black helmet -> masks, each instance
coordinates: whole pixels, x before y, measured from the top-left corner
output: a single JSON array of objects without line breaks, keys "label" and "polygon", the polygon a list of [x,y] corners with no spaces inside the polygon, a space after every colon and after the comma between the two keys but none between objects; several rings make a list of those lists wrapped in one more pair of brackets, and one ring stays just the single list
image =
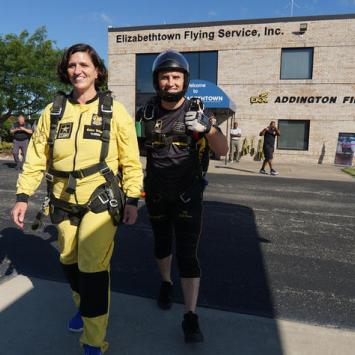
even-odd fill
[{"label": "black helmet", "polygon": [[[185,57],[180,53],[174,50],[168,50],[159,54],[156,58],[153,63],[152,69],[153,79],[153,85],[156,92],[159,97],[164,100],[174,102],[180,100],[180,98],[184,96],[188,88],[190,76],[189,69],[189,64]],[[158,73],[163,71],[179,71],[184,73],[184,82],[183,91],[176,93],[169,93],[159,88],[158,77]]]}]

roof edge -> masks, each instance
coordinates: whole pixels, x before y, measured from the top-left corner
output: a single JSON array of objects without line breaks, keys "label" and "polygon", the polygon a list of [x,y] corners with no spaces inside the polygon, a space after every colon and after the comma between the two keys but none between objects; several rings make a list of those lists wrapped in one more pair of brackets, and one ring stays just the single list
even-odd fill
[{"label": "roof edge", "polygon": [[351,19],[355,19],[355,13],[350,13],[348,14],[327,15],[313,16],[304,16],[292,17],[272,18],[251,19],[237,20],[229,20],[221,21],[205,22],[183,23],[168,24],[154,25],[134,26],[130,27],[109,27],[107,32],[139,31],[142,30],[170,29],[181,28],[190,27],[188,28],[201,27],[209,27],[221,25],[232,25],[255,24],[285,22],[313,21],[332,20]]}]

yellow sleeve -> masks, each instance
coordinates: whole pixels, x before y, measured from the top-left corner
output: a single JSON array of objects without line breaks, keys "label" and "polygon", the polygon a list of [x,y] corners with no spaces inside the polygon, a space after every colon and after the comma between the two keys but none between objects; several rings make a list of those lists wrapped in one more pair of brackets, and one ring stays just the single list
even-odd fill
[{"label": "yellow sleeve", "polygon": [[27,151],[22,173],[19,176],[17,182],[17,194],[23,193],[29,196],[33,194],[40,184],[47,166],[47,160],[49,156],[49,150],[47,142],[49,137],[50,115],[50,108],[52,104],[51,104],[46,107],[39,119],[37,127],[30,140]]},{"label": "yellow sleeve", "polygon": [[142,168],[139,155],[138,143],[134,123],[132,119],[122,104],[114,101],[113,110],[113,118],[115,121],[118,132],[117,133],[117,140],[118,158],[123,177],[123,189],[128,197],[139,198],[141,193],[143,176]]}]

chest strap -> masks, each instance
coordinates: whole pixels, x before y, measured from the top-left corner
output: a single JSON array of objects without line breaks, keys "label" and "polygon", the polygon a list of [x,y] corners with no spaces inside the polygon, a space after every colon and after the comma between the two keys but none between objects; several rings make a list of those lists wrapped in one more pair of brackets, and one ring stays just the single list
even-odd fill
[{"label": "chest strap", "polygon": [[168,146],[166,145],[177,144],[182,144],[195,147],[196,142],[191,135],[184,134],[168,133],[159,133],[153,132],[151,138],[151,142],[147,142],[147,146],[163,145]]},{"label": "chest strap", "polygon": [[68,184],[66,190],[67,193],[71,194],[75,193],[76,183],[76,179],[81,179],[95,174],[99,172],[104,176],[106,172],[110,170],[105,162],[100,162],[87,168],[82,169],[73,171],[62,171],[56,170],[50,167],[45,175],[46,180],[50,182],[54,182],[54,177],[64,178],[68,178]]}]

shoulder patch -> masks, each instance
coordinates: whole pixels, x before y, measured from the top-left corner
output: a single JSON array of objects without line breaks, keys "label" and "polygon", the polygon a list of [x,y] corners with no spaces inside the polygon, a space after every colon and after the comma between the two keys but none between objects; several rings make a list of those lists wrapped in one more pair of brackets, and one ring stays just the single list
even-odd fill
[{"label": "shoulder patch", "polygon": [[91,123],[92,126],[101,126],[102,124],[102,117],[97,114],[93,114],[92,116]]},{"label": "shoulder patch", "polygon": [[69,139],[71,135],[72,131],[73,123],[71,122],[69,123],[60,123],[56,139]]}]

